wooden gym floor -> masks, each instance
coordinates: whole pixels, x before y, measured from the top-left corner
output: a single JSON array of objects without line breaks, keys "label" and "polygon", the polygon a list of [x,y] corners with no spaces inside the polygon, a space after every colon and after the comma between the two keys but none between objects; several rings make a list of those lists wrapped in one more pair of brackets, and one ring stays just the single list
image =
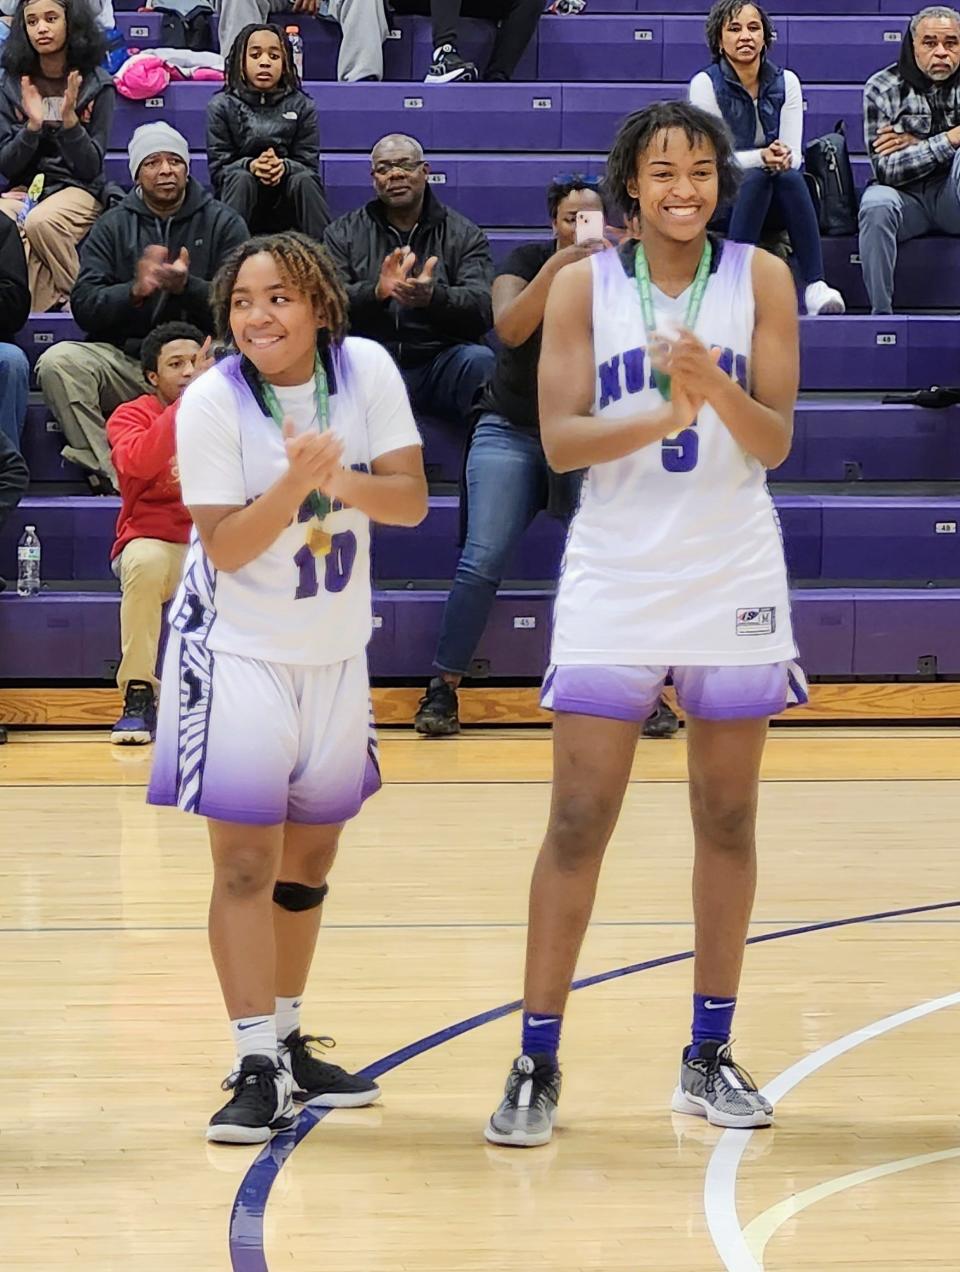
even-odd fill
[{"label": "wooden gym floor", "polygon": [[306,1119],[265,1153],[205,1144],[202,1132],[232,1058],[204,933],[208,867],[202,822],[143,804],[149,753],[109,748],[103,733],[16,733],[0,754],[0,1224],[6,1272],[306,1269],[310,1272],[705,1272],[916,1272],[960,1268],[960,1087],[955,1080],[960,1045],[960,729],[776,729],[768,746],[761,814],[761,881],[736,1030],[738,1057],[780,1101],[773,1131],[723,1133],[668,1111],[677,1062],[689,1026],[690,844],[683,780],[684,741],[642,743],[578,975],[599,978],[571,998],[563,1046],[565,1081],[559,1131],[550,1147],[524,1152],[486,1147],[481,1132],[517,1047],[518,1016],[494,1012],[519,993],[527,884],[549,801],[549,735],[541,730],[475,732],[452,742],[422,742],[403,732],[383,732],[385,788],[346,833],[308,998],[307,1028],[339,1039],[335,1060],[358,1067],[384,1061],[382,1105]]}]

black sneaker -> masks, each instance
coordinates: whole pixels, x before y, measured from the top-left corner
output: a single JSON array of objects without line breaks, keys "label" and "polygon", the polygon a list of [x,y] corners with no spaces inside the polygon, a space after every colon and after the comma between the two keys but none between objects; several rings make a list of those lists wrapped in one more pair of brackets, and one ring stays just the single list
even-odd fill
[{"label": "black sneaker", "polygon": [[225,1080],[222,1088],[233,1092],[230,1101],[211,1118],[206,1133],[206,1140],[221,1143],[255,1144],[269,1141],[274,1134],[292,1127],[296,1119],[291,1093],[292,1085],[289,1071],[265,1056],[255,1055],[243,1058],[240,1070]]},{"label": "black sneaker", "polygon": [[338,1066],[320,1060],[310,1051],[311,1043],[328,1048],[336,1045],[331,1038],[302,1035],[296,1029],[280,1045],[279,1053],[280,1061],[292,1078],[294,1100],[303,1105],[337,1108],[353,1108],[366,1106],[376,1101],[382,1093],[376,1083],[369,1079],[350,1074]]},{"label": "black sneaker", "polygon": [[463,59],[454,45],[448,43],[441,46],[434,51],[432,63],[425,78],[425,83],[471,82],[478,80],[478,71],[476,65]]},{"label": "black sneaker", "polygon": [[458,716],[458,698],[456,690],[439,676],[430,681],[426,694],[420,700],[414,723],[416,732],[426,736],[436,737],[457,735],[460,731],[460,724]]},{"label": "black sneaker", "polygon": [[679,1082],[672,1100],[672,1111],[703,1117],[712,1125],[730,1128],[749,1128],[769,1126],[773,1120],[773,1106],[758,1090],[752,1076],[733,1061],[730,1043],[706,1042],[700,1044],[694,1057],[692,1045],[684,1049]]},{"label": "black sneaker", "polygon": [[642,732],[644,737],[651,738],[667,738],[676,735],[679,729],[679,721],[677,716],[671,709],[666,702],[661,699],[655,711],[644,724]]},{"label": "black sneaker", "polygon": [[549,1055],[520,1056],[516,1059],[506,1082],[504,1098],[484,1129],[487,1142],[509,1146],[527,1147],[544,1145],[550,1141],[561,1087],[561,1073]]},{"label": "black sneaker", "polygon": [[125,692],[123,714],[113,728],[111,734],[111,743],[121,745],[142,745],[150,743],[155,736],[157,717],[155,694],[152,685],[146,682],[130,681]]}]

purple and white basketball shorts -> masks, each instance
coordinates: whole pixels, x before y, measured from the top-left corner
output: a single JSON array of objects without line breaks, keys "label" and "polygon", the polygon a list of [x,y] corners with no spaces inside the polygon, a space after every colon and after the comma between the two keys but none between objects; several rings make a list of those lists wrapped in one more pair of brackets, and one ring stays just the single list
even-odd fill
[{"label": "purple and white basketball shorts", "polygon": [[155,754],[147,801],[230,822],[272,826],[287,821],[313,825],[335,824],[351,819],[381,784],[376,736],[372,720],[366,654],[324,667],[284,665],[210,650],[201,642],[186,640],[171,630],[163,667]]},{"label": "purple and white basketball shorts", "polygon": [[683,713],[701,719],[718,721],[775,716],[787,708],[808,703],[807,681],[799,664],[793,661],[751,666],[625,666],[551,665],[544,679],[540,705],[549,710],[641,723],[649,718],[656,706],[668,677],[672,679]]}]

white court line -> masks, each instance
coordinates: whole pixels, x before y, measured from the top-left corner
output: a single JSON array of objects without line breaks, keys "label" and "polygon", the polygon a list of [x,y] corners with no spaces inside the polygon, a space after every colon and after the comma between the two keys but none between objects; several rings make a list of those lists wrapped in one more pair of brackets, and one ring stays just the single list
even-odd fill
[{"label": "white court line", "polygon": [[[736,1194],[737,1174],[740,1162],[754,1131],[726,1130],[718,1140],[707,1167],[704,1188],[704,1206],[708,1227],[716,1249],[727,1272],[763,1272],[763,1265],[756,1260],[747,1243],[737,1215]],[[775,1105],[806,1078],[848,1051],[903,1025],[943,1009],[960,1004],[960,993],[954,993],[913,1007],[882,1019],[835,1040],[797,1062],[764,1087],[763,1094]]]}]

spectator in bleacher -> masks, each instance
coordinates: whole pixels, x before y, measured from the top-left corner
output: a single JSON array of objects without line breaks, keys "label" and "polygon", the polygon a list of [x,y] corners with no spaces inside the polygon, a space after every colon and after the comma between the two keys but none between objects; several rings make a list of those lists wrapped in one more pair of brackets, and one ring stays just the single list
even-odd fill
[{"label": "spectator in bleacher", "polygon": [[[113,0],[86,0],[98,25],[106,32],[113,30],[116,26]],[[5,39],[4,30],[8,30],[13,16],[23,0],[0,0],[0,15],[2,19],[0,23],[0,39]]]},{"label": "spectator in bleacher", "polygon": [[461,16],[474,17],[494,21],[498,28],[493,49],[482,79],[491,82],[509,81],[524,52],[532,39],[544,9],[544,0],[390,0],[396,13],[430,15],[432,24],[433,59],[424,82],[439,83],[476,81],[479,77],[477,65],[463,58],[459,52]]},{"label": "spectator in bleacher", "polygon": [[414,410],[442,418],[465,428],[479,392],[489,378],[496,360],[492,349],[481,342],[491,325],[493,268],[487,238],[472,221],[440,203],[427,181],[429,166],[418,141],[398,133],[379,140],[370,157],[376,199],[336,220],[327,229],[323,242],[339,269],[349,297],[351,333],[378,341],[390,351],[402,372]]},{"label": "spectator in bleacher", "polygon": [[711,7],[706,23],[706,39],[714,62],[692,78],[688,97],[693,104],[723,118],[732,133],[742,179],[726,233],[733,240],[757,245],[766,230],[787,230],[798,263],[807,314],[842,314],[846,305],[840,292],[825,283],[821,239],[816,209],[801,169],[803,158],[803,103],[801,83],[792,71],[780,69],[768,56],[774,37],[772,23],[763,7],[740,0],[720,0]]},{"label": "spectator in bleacher", "polygon": [[[0,211],[20,224],[26,250],[33,310],[41,312],[66,304],[79,269],[78,246],[102,210],[103,168],[116,97],[112,77],[101,65],[107,44],[86,0],[26,0],[15,12],[10,34],[2,49],[3,76],[0,80],[0,171],[11,187],[0,199]],[[28,201],[28,187],[41,175],[44,186],[34,207]]]},{"label": "spectator in bleacher", "polygon": [[265,23],[270,14],[293,11],[299,20],[312,17],[337,23],[341,27],[342,37],[338,59],[338,80],[349,82],[383,79],[383,42],[389,34],[385,0],[219,0],[219,43],[221,52],[226,59],[239,32],[248,25]]},{"label": "spectator in bleacher", "polygon": [[191,324],[170,321],[154,329],[142,343],[141,360],[143,374],[152,391],[120,406],[110,417],[106,429],[122,498],[111,562],[122,588],[120,627],[122,656],[116,680],[124,699],[123,713],[112,731],[111,742],[118,744],[145,744],[152,740],[156,725],[157,661],[163,605],[170,600],[178,586],[191,527],[191,519],[182,501],[176,462],[175,418],[179,399],[186,386],[211,364],[203,332]]},{"label": "spectator in bleacher", "polygon": [[206,334],[214,333],[209,298],[210,282],[228,252],[250,236],[239,215],[213,198],[189,173],[190,155],[185,137],[164,122],[139,126],[129,142],[129,170],[136,187],[122,202],[102,215],[82,247],[80,273],[72,295],[73,315],[90,342],[62,342],[47,350],[36,365],[39,384],[65,435],[64,457],[86,469],[93,490],[108,494],[116,483],[105,432],[105,420],[118,406],[143,392],[140,358],[142,341],[160,322],[189,321]]},{"label": "spectator in bleacher", "polygon": [[865,139],[876,181],[865,190],[859,212],[859,247],[864,279],[873,313],[891,313],[898,244],[930,232],[960,236],[960,14],[948,7],[932,6],[919,11],[910,22],[901,47],[899,61],[869,77],[864,90]]},{"label": "spectator in bleacher", "polygon": [[319,170],[319,134],[316,109],[311,98],[303,92],[294,66],[289,42],[278,26],[252,24],[241,31],[227,56],[225,88],[210,99],[207,106],[207,148],[211,183],[215,196],[239,213],[253,233],[297,229],[319,240],[330,220]]},{"label": "spectator in bleacher", "polygon": [[26,414],[29,383],[29,364],[25,354],[14,341],[29,317],[30,305],[26,258],[20,236],[13,222],[0,217],[0,433],[5,434],[15,446],[19,447]]}]

